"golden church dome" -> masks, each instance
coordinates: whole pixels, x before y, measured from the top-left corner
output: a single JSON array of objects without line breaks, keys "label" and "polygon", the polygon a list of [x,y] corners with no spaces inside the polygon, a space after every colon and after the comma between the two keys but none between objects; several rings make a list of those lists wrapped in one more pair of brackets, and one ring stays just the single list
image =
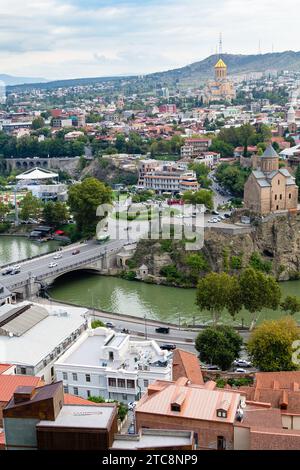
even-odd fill
[{"label": "golden church dome", "polygon": [[219,59],[216,65],[215,64],[215,68],[227,68],[227,66],[222,59]]}]

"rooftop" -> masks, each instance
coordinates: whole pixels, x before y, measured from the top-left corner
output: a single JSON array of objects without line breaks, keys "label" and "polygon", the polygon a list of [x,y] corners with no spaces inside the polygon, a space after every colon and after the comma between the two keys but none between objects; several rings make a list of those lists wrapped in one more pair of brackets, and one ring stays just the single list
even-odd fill
[{"label": "rooftop", "polygon": [[171,448],[191,445],[193,440],[193,432],[188,431],[168,430],[164,430],[142,429],[139,435],[115,435],[114,441],[111,449],[116,450],[129,450],[166,448]]},{"label": "rooftop", "polygon": [[101,406],[93,405],[63,405],[61,410],[55,421],[42,420],[38,423],[37,428],[46,427],[61,427],[84,428],[89,428],[102,429],[107,428],[115,413],[116,408],[116,404],[101,404]]},{"label": "rooftop", "polygon": [[[75,331],[83,325],[85,321],[84,316],[87,312],[86,308],[52,306],[36,304],[34,302],[34,307],[42,312],[47,311],[48,315],[42,320],[35,324],[28,330],[23,333],[21,337],[0,336],[0,356],[2,361],[15,364],[24,365],[36,365],[54,350],[58,345],[62,343]],[[30,302],[24,302],[20,305],[27,306]],[[4,307],[0,307],[0,317],[3,308]]]},{"label": "rooftop", "polygon": [[195,354],[181,350],[182,349],[176,349],[173,354],[173,380],[175,381],[181,377],[186,377],[194,384],[202,385],[204,383],[202,375],[201,368],[199,360]]},{"label": "rooftop", "polygon": [[16,389],[21,386],[31,386],[36,387],[43,384],[40,377],[20,375],[0,375],[0,402],[8,402],[12,397]]},{"label": "rooftop", "polygon": [[[211,390],[204,385],[183,384],[181,380],[174,382],[155,382],[154,386],[160,384],[160,390],[151,390],[152,386],[148,387],[148,393],[141,398],[136,407],[136,413],[147,413],[151,414],[193,419],[197,420],[214,421],[228,423],[233,423],[236,417],[236,413],[240,403],[240,395],[239,393],[217,389]],[[217,417],[217,411],[224,402],[228,403],[227,410],[228,408],[227,417]],[[180,404],[180,411],[173,411],[171,408],[171,403]]]}]

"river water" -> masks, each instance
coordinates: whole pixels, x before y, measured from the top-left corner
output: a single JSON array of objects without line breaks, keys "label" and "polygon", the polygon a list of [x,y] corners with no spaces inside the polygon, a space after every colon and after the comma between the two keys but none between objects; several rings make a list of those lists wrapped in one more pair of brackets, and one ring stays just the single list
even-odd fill
[{"label": "river water", "polygon": [[53,241],[42,243],[32,241],[27,238],[23,237],[0,236],[0,267],[9,264],[18,262],[41,254],[45,254],[49,252],[54,251],[59,245],[57,242]]},{"label": "river water", "polygon": [[[148,284],[136,281],[128,281],[118,278],[94,275],[81,272],[63,277],[57,280],[50,292],[53,298],[60,300],[87,306],[101,310],[140,317],[146,316],[150,319],[156,319],[182,325],[186,322],[200,324],[209,322],[211,318],[209,313],[204,311],[200,312],[195,303],[195,289],[184,289]],[[281,283],[283,295],[300,295],[300,280]],[[260,315],[259,322],[265,319],[276,319],[283,315],[281,311],[264,310]],[[249,325],[251,321],[249,314],[244,311],[239,314],[234,325]],[[230,315],[224,315],[224,323],[233,323]],[[299,313],[294,319],[300,321]]]}]

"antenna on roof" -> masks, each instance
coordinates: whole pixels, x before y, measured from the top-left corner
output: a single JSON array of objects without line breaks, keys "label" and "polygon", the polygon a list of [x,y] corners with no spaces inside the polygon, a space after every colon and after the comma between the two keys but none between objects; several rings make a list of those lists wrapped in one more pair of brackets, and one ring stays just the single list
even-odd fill
[{"label": "antenna on roof", "polygon": [[258,54],[261,55],[262,51],[261,53],[261,41],[259,38],[258,50]]},{"label": "antenna on roof", "polygon": [[223,43],[222,38],[222,34],[220,31],[219,40],[219,58],[220,58],[223,52]]}]

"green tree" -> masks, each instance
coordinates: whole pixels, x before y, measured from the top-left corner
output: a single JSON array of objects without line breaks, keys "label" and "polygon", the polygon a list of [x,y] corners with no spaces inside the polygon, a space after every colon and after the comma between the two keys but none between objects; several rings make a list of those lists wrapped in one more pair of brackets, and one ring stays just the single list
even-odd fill
[{"label": "green tree", "polygon": [[49,201],[44,204],[43,209],[43,215],[45,222],[51,226],[57,227],[58,226],[66,223],[69,218],[69,212],[66,204],[62,202],[58,201],[57,202]]},{"label": "green tree", "polygon": [[196,337],[195,345],[196,349],[199,353],[200,358],[202,362],[218,365],[223,371],[229,368],[234,360],[239,357],[243,341],[240,335],[231,327],[223,325],[220,325],[215,327],[208,327]]},{"label": "green tree", "polygon": [[99,320],[95,320],[91,322],[91,325],[92,329],[97,329],[95,328],[103,327],[105,326],[103,322]]},{"label": "green tree", "polygon": [[38,217],[40,213],[41,207],[41,202],[37,197],[33,196],[31,192],[28,192],[21,202],[20,205],[21,210],[20,211],[20,218],[25,221],[28,221],[28,219],[32,218],[34,219]]},{"label": "green tree", "polygon": [[252,268],[247,268],[241,273],[239,278],[241,302],[245,309],[249,311],[252,315],[251,329],[257,321],[257,317],[263,308],[268,308],[273,310],[277,310],[279,306],[281,297],[281,291],[279,285],[274,278]]},{"label": "green tree", "polygon": [[97,218],[96,214],[98,206],[108,203],[111,203],[112,199],[112,192],[110,188],[105,185],[105,184],[94,178],[87,178],[82,182],[74,185],[70,187],[69,192],[68,204],[76,222],[79,231],[85,236],[91,236],[96,234]]},{"label": "green tree", "polygon": [[213,209],[214,206],[213,201],[213,195],[212,191],[204,189],[203,190],[195,191],[197,192],[188,191],[183,194],[183,199],[185,203],[190,204],[195,204],[204,205],[208,209]]},{"label": "green tree", "polygon": [[8,213],[9,213],[10,210],[8,205],[3,203],[4,202],[0,202],[0,221],[3,222],[3,221]]},{"label": "green tree", "polygon": [[280,305],[282,310],[290,315],[294,315],[299,312],[300,312],[300,299],[295,296],[286,296],[282,303]]},{"label": "green tree", "polygon": [[214,324],[217,324],[223,312],[226,310],[234,317],[241,309],[240,296],[240,289],[238,280],[236,276],[231,276],[226,273],[216,273],[212,272],[199,280],[196,293],[196,303],[201,310],[208,310],[212,316]]},{"label": "green tree", "polygon": [[291,317],[284,317],[279,320],[265,321],[254,330],[251,335],[247,345],[247,349],[254,366],[259,368],[262,372],[281,371],[287,371],[296,370],[298,367],[292,362],[293,346],[293,342],[299,340],[300,336],[297,324]]},{"label": "green tree", "polygon": [[45,122],[43,118],[44,117],[39,117],[35,118],[32,122],[32,126],[31,126],[33,130],[37,130],[43,128],[45,126]]}]

